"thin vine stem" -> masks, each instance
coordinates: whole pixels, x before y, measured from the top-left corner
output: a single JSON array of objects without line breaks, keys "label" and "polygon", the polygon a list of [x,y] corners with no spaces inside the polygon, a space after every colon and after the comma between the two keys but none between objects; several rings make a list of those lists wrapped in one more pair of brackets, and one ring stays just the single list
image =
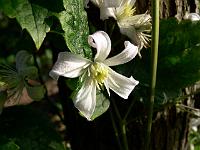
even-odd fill
[{"label": "thin vine stem", "polygon": [[120,140],[119,133],[116,123],[114,119],[114,117],[112,111],[113,110],[108,111],[110,112],[110,115],[112,124],[115,134],[115,136],[117,140],[120,150],[123,150],[123,148]]},{"label": "thin vine stem", "polygon": [[121,121],[120,123],[120,127],[122,134],[123,142],[124,146],[124,150],[129,150],[128,142],[127,138],[126,129],[126,122],[125,121]]},{"label": "thin vine stem", "polygon": [[133,106],[134,106],[135,102],[135,100],[132,100],[131,105],[129,106],[127,111],[123,118],[123,120],[124,122],[127,118],[131,111]]},{"label": "thin vine stem", "polygon": [[112,99],[113,106],[118,120],[119,124],[120,131],[122,136],[123,148],[123,150],[129,150],[128,142],[126,132],[126,121],[124,120],[122,120],[122,118],[120,114],[119,110],[114,100]]},{"label": "thin vine stem", "polygon": [[115,102],[116,101],[111,98],[115,112],[117,117],[120,122],[122,121],[122,118],[119,111]]},{"label": "thin vine stem", "polygon": [[146,135],[146,139],[145,150],[148,150],[150,147],[151,132],[152,124],[153,109],[154,105],[155,92],[156,80],[157,65],[158,53],[159,34],[159,0],[153,0],[151,1],[152,5],[152,35],[151,52],[151,75],[150,92],[149,106],[148,115],[147,130]]},{"label": "thin vine stem", "polygon": [[40,68],[37,61],[37,52],[34,52],[33,55],[34,60],[34,64],[38,70],[39,78],[40,83],[44,86],[46,92],[45,93],[44,97],[54,110],[57,115],[58,115],[62,122],[64,122],[64,120],[60,112],[59,113],[59,109],[49,98],[47,92],[47,88],[43,79],[42,78]]}]

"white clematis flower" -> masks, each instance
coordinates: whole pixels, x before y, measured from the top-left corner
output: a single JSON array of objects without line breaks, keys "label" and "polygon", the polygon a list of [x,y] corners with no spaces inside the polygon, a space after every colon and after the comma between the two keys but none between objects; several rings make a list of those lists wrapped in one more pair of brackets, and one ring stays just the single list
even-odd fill
[{"label": "white clematis flower", "polygon": [[[115,6],[114,5],[109,7],[107,7],[104,5],[98,3],[93,0],[91,0],[92,2],[100,8],[100,19],[104,20],[110,18],[108,17],[112,17],[116,20],[119,27],[121,33],[129,37],[133,43],[139,47],[139,52],[144,46],[145,48],[149,46],[150,38],[151,36],[148,34],[147,33],[151,32],[152,25],[151,24],[151,17],[150,15],[146,13],[144,14],[134,15],[136,10],[134,7],[135,1],[136,0],[120,0],[120,1],[119,5]],[[107,0],[101,0],[101,3],[109,1]],[[115,0],[109,0],[110,3],[115,2]]]},{"label": "white clematis flower", "polygon": [[89,120],[90,120],[92,116],[95,109],[96,103],[96,89],[100,90],[104,85],[109,95],[110,95],[109,89],[110,89],[123,98],[127,99],[129,95],[134,88],[139,82],[132,77],[128,78],[124,76],[119,74],[111,69],[110,66],[114,66],[126,63],[133,59],[138,53],[138,48],[126,40],[124,44],[126,48],[119,54],[111,58],[107,58],[111,50],[111,41],[109,37],[106,33],[102,31],[98,31],[88,37],[88,42],[90,46],[94,47],[97,51],[93,61],[87,59],[75,54],[68,52],[60,52],[57,61],[50,72],[50,76],[57,80],[61,76],[71,78],[75,78],[80,76],[83,81],[83,85],[77,93],[73,98],[74,103],[76,108]]},{"label": "white clematis flower", "polygon": [[185,20],[198,21],[200,20],[200,18],[199,14],[195,13],[189,13],[187,11],[184,17]]}]

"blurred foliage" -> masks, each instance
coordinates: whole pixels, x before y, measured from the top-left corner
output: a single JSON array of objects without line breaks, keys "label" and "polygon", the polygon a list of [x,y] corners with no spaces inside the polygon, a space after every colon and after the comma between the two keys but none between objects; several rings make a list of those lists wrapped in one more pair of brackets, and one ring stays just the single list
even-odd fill
[{"label": "blurred foliage", "polygon": [[5,109],[0,118],[0,149],[3,150],[19,150],[17,149],[24,150],[65,150],[65,149],[62,143],[62,140],[54,128],[55,128],[52,124],[44,111],[40,111],[36,109],[34,105],[30,106],[21,106],[10,108]]},{"label": "blurred foliage", "polygon": [[193,84],[200,79],[200,27],[200,23],[198,22],[184,21],[179,23],[174,19],[172,20],[163,20],[160,31],[160,44],[159,48],[160,52],[159,55],[158,78],[158,88],[161,89],[165,88],[165,89],[169,90],[169,89],[173,90],[182,88]]},{"label": "blurred foliage", "polygon": [[189,135],[189,139],[190,145],[191,143],[194,147],[194,150],[199,150],[200,148],[200,133],[199,128],[197,131],[193,130],[191,130]]},{"label": "blurred foliage", "polygon": [[[185,21],[179,22],[175,19],[170,19],[166,20],[161,20],[160,25],[160,34],[159,47],[158,66],[157,77],[156,94],[155,107],[160,107],[160,105],[170,103],[175,103],[179,99],[182,94],[182,89],[186,87],[194,84],[200,80],[200,23],[198,22]],[[130,67],[123,65],[124,66],[119,68],[126,72],[128,69],[128,72],[133,72],[133,76],[140,81],[139,92],[144,101],[146,101],[148,96],[148,90],[150,78],[150,49],[142,50],[142,59],[137,58],[132,64],[134,65],[132,71]]]},{"label": "blurred foliage", "polygon": [[34,100],[40,100],[44,97],[45,91],[44,86],[38,83],[38,84],[33,85],[28,82],[31,80],[37,81],[39,77],[37,67],[34,66],[33,56],[26,51],[22,50],[23,51],[19,51],[16,55],[16,62],[15,67],[5,64],[0,64],[0,81],[4,82],[5,83],[5,87],[4,87],[8,92],[8,100],[10,97],[13,101],[18,100],[20,100],[20,98],[22,95],[24,88],[26,88],[28,95]]}]

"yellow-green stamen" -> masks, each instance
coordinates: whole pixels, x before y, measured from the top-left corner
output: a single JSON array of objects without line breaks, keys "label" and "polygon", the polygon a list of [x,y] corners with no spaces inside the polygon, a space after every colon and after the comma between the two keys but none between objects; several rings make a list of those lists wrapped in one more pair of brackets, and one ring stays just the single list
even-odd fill
[{"label": "yellow-green stamen", "polygon": [[127,3],[120,9],[122,10],[119,10],[118,14],[115,16],[117,16],[117,20],[122,20],[120,19],[126,18],[132,16],[133,16],[134,12],[135,12],[135,8],[133,8],[133,6]]},{"label": "yellow-green stamen", "polygon": [[108,68],[104,65],[101,63],[96,62],[92,64],[91,67],[91,75],[94,80],[95,80],[98,85],[97,86],[99,85],[102,86],[105,80],[106,78],[107,80],[108,74]]}]

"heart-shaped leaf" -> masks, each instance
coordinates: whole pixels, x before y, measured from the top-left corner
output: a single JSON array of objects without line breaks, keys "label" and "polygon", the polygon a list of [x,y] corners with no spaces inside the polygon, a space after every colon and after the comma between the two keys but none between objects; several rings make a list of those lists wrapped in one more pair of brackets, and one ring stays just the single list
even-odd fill
[{"label": "heart-shaped leaf", "polygon": [[0,3],[0,10],[4,10],[2,11],[11,18],[16,18],[20,25],[21,25],[22,29],[25,29],[30,33],[31,37],[32,37],[37,49],[39,49],[43,41],[46,36],[46,34],[50,29],[50,27],[45,24],[45,18],[46,18],[48,14],[48,10],[47,9],[37,5],[33,4],[32,4],[27,0],[1,0]]},{"label": "heart-shaped leaf", "polygon": [[92,52],[91,49],[88,44],[87,39],[89,34],[89,30],[86,13],[84,9],[84,4],[82,0],[64,0],[64,4],[65,10],[60,13],[59,13],[58,17],[60,21],[62,28],[64,31],[64,38],[68,47],[71,52],[90,58],[92,56]]}]

